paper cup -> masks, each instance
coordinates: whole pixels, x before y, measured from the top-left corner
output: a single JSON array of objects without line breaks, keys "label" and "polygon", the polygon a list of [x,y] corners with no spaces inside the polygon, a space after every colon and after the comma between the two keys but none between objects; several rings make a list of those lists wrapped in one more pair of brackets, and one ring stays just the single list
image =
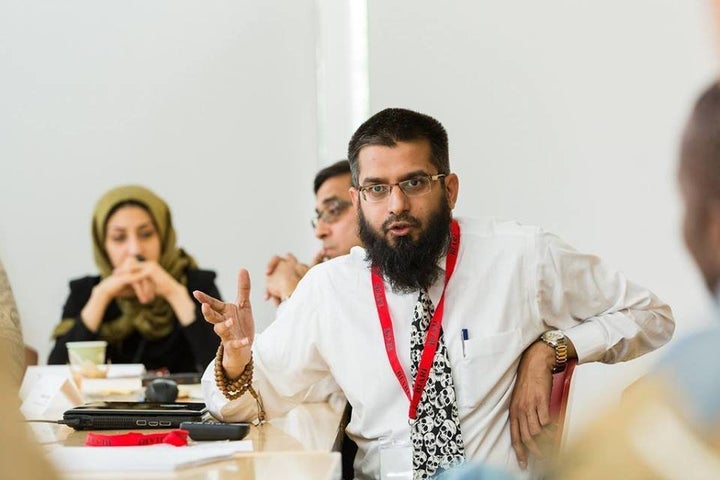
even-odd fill
[{"label": "paper cup", "polygon": [[67,342],[67,346],[70,365],[74,376],[89,378],[104,378],[107,374],[107,367],[105,364],[107,341],[85,341],[83,342]]}]

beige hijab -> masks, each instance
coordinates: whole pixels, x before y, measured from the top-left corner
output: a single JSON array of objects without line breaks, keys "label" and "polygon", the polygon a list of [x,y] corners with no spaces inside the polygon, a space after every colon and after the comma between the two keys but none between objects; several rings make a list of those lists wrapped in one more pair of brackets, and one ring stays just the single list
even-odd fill
[{"label": "beige hijab", "polygon": [[[188,268],[193,269],[197,268],[195,260],[176,245],[176,236],[172,223],[170,211],[166,203],[151,191],[142,186],[118,186],[101,197],[94,210],[92,226],[93,249],[95,261],[103,279],[112,274],[112,265],[104,247],[106,236],[106,226],[109,216],[121,205],[126,203],[135,204],[145,207],[157,228],[161,244],[161,254],[159,263],[171,276],[184,285],[187,284],[186,272]],[[116,299],[122,313],[120,317],[110,322],[102,322],[99,333],[100,338],[113,342],[119,342],[136,330],[144,337],[151,340],[161,338],[169,334],[174,327],[174,312],[165,299],[157,298],[145,306],[134,297]],[[74,323],[75,319],[64,319],[52,335],[56,337],[68,332]]]}]

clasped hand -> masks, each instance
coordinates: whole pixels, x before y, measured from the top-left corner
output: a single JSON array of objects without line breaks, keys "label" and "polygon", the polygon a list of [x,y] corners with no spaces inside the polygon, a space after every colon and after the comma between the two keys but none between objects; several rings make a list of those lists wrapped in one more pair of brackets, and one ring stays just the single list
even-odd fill
[{"label": "clasped hand", "polygon": [[284,256],[275,255],[270,260],[266,268],[266,281],[265,300],[272,300],[276,306],[293,293],[299,282],[311,267],[323,261],[324,257],[324,252],[322,249],[313,259],[312,263],[308,265],[301,263],[293,254],[289,253]]},{"label": "clasped hand", "polygon": [[214,325],[214,331],[220,337],[224,350],[222,364],[228,378],[234,379],[240,376],[251,357],[251,347],[254,337],[254,321],[250,301],[250,279],[247,270],[241,269],[238,275],[238,283],[237,300],[235,304],[224,302],[200,291],[194,291],[193,295],[202,305],[202,312],[205,320]]},{"label": "clasped hand", "polygon": [[155,261],[140,261],[133,256],[127,258],[122,264],[113,270],[112,274],[103,280],[99,286],[109,298],[123,297],[135,295],[140,303],[146,304],[154,300],[156,296],[168,298],[180,289],[184,290],[183,286],[177,281]]}]

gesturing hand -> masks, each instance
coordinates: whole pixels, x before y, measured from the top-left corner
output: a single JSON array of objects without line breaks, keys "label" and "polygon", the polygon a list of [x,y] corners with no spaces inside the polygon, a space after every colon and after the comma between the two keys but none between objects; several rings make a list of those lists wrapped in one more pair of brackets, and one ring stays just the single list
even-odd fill
[{"label": "gesturing hand", "polygon": [[247,270],[241,269],[238,275],[237,304],[223,302],[197,290],[193,292],[194,297],[202,304],[202,312],[205,320],[213,324],[215,333],[220,337],[224,350],[223,360],[222,364],[228,378],[234,379],[240,376],[251,357],[251,347],[254,337],[254,322],[250,302],[250,279]]}]

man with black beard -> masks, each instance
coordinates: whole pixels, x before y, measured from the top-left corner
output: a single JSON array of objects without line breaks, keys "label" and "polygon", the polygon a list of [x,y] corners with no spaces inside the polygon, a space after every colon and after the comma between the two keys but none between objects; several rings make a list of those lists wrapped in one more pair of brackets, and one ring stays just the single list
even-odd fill
[{"label": "man with black beard", "polygon": [[429,116],[403,109],[385,109],[361,124],[348,145],[352,176],[351,199],[360,219],[363,248],[319,265],[307,272],[274,324],[256,337],[249,299],[250,283],[247,271],[240,270],[237,304],[224,303],[197,291],[195,296],[203,305],[203,313],[223,342],[215,364],[209,366],[203,378],[204,397],[212,414],[224,420],[250,420],[257,415],[255,397],[262,396],[268,418],[287,412],[321,376],[331,374],[354,409],[345,433],[359,445],[354,467],[356,478],[430,478],[451,467],[470,460],[505,470],[520,478],[537,478],[541,473],[532,453],[539,454],[535,440],[546,432],[552,372],[563,369],[568,358],[611,363],[633,358],[668,342],[674,328],[671,310],[648,290],[633,283],[591,255],[582,254],[543,230],[510,222],[452,217],[459,190],[459,177],[450,171],[447,135],[441,124]]}]

